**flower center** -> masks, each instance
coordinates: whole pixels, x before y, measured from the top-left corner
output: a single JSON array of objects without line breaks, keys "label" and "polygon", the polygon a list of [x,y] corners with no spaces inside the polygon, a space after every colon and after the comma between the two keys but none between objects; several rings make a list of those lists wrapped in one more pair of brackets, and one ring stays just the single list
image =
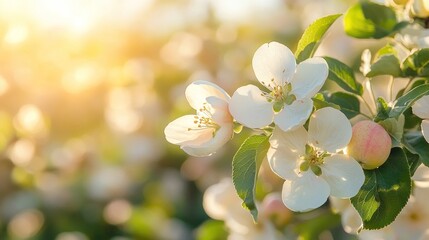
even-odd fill
[{"label": "flower center", "polygon": [[296,96],[293,94],[291,94],[292,87],[291,83],[286,83],[284,86],[276,85],[273,78],[270,83],[266,86],[273,89],[271,92],[267,93],[265,92],[260,95],[264,96],[267,100],[269,102],[273,102],[273,109],[275,112],[279,112],[283,109],[285,105],[290,105],[296,100]]},{"label": "flower center", "polygon": [[211,107],[207,103],[203,103],[203,106],[199,109],[197,110],[197,114],[198,115],[194,116],[194,120],[193,123],[195,124],[195,128],[188,128],[188,131],[205,129],[212,128],[213,130],[213,137],[220,126],[212,120],[213,116],[211,111]]},{"label": "flower center", "polygon": [[409,215],[409,219],[412,221],[417,222],[422,219],[421,218],[421,217],[419,213],[415,211],[411,212]]},{"label": "flower center", "polygon": [[303,161],[300,166],[300,171],[306,171],[310,169],[312,170],[315,175],[319,176],[323,173],[320,167],[324,162],[324,158],[330,156],[330,154],[325,151],[322,151],[308,144],[306,144],[305,149],[305,154],[300,157]]}]

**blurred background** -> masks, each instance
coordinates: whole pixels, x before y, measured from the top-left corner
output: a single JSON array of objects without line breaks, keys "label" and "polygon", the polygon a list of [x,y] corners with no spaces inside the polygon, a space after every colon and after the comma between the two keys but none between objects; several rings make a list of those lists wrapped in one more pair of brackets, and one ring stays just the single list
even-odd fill
[{"label": "blurred background", "polygon": [[[184,89],[192,80],[203,79],[217,83],[231,95],[238,86],[256,81],[251,66],[252,54],[261,44],[271,41],[282,42],[294,50],[301,33],[312,21],[325,15],[344,12],[354,1],[336,0],[131,0],[124,1],[113,0],[0,0],[0,239],[86,240],[93,239],[110,239],[114,240],[145,239],[178,240],[201,239],[201,226],[208,218],[202,207],[202,194],[207,187],[230,175],[232,155],[249,132],[236,135],[231,143],[212,156],[204,158],[189,157],[176,146],[165,142],[163,130],[168,123],[179,116],[193,112],[184,96]],[[372,42],[352,40],[344,35],[340,19],[333,27],[318,51],[317,55],[329,55],[351,64],[359,63],[361,49]],[[264,191],[274,191],[279,180],[268,173],[261,179]]]}]

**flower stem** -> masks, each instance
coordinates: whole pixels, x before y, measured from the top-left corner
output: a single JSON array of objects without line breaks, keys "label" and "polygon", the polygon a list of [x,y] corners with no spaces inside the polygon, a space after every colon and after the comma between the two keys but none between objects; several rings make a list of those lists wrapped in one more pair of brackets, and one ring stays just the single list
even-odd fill
[{"label": "flower stem", "polygon": [[362,96],[358,95],[359,99],[366,105],[366,107],[371,115],[371,116],[365,114],[361,112],[359,113],[362,115],[368,118],[368,119],[372,119],[375,114],[372,110],[369,104]]},{"label": "flower stem", "polygon": [[392,76],[390,76],[389,83],[389,101],[392,102],[393,102],[394,98],[393,100],[393,93],[394,77]]},{"label": "flower stem", "polygon": [[359,114],[369,119],[370,120],[374,119],[370,116],[361,112],[359,112]]}]

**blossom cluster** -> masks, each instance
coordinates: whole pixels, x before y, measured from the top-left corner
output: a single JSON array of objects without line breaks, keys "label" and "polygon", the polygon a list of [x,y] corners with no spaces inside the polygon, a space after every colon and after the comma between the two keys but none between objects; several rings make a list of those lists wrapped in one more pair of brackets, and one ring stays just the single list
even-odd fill
[{"label": "blossom cluster", "polygon": [[[166,139],[174,144],[178,144],[188,154],[198,156],[210,155],[230,140],[233,134],[233,120],[249,128],[262,129],[269,126],[274,122],[274,130],[270,138],[270,147],[267,157],[272,170],[285,181],[283,186],[282,197],[284,204],[293,211],[307,211],[321,206],[331,196],[346,198],[354,197],[363,184],[364,178],[363,170],[356,160],[344,153],[344,149],[352,138],[352,127],[346,116],[339,110],[329,107],[314,111],[312,98],[322,87],[328,75],[328,65],[323,58],[314,57],[297,64],[294,55],[288,47],[276,42],[262,44],[253,57],[253,69],[258,80],[264,87],[264,91],[253,85],[248,85],[238,88],[231,98],[221,87],[205,81],[195,81],[188,86],[185,93],[190,105],[197,110],[196,115],[186,115],[170,123],[165,130]],[[303,126],[309,120],[308,132]]]},{"label": "blossom cluster", "polygon": [[[390,43],[377,51],[374,58],[368,49],[363,52],[360,79],[356,80],[354,70],[340,61],[330,57],[318,57],[313,55],[323,34],[340,15],[328,16],[312,24],[301,39],[295,54],[286,46],[277,42],[265,43],[255,51],[252,61],[253,72],[260,85],[249,84],[240,87],[231,95],[214,83],[202,80],[193,82],[186,88],[185,95],[196,114],[183,116],[170,123],[165,129],[166,139],[171,143],[178,145],[188,154],[194,156],[209,156],[221,148],[245,127],[262,136],[255,145],[251,136],[242,145],[233,158],[233,184],[227,180],[207,190],[205,200],[206,211],[211,217],[225,221],[232,234],[246,238],[260,236],[276,239],[276,235],[267,219],[258,220],[262,227],[254,233],[249,222],[250,214],[246,215],[245,231],[240,235],[236,222],[245,215],[242,208],[233,208],[241,199],[256,221],[257,210],[263,210],[254,194],[260,161],[266,159],[271,172],[282,179],[281,200],[285,207],[294,212],[306,212],[322,207],[329,198],[334,207],[338,201],[345,201],[346,207],[337,207],[337,212],[341,212],[346,232],[357,234],[363,229],[379,229],[387,226],[404,215],[421,200],[419,186],[412,183],[418,179],[419,172],[427,170],[429,144],[429,49],[420,44],[426,40],[410,35],[410,29],[416,30],[419,34],[426,30],[429,19],[429,4],[425,1],[409,1],[388,1],[383,5],[365,1],[352,6],[344,17],[345,33],[356,38],[382,38],[391,35]],[[337,83],[344,91],[332,92],[323,87],[328,79]],[[377,82],[388,80],[381,91],[376,91]],[[238,196],[232,197],[235,203],[229,206],[230,192],[234,192],[233,186]],[[373,30],[363,30],[359,24],[373,24]],[[377,9],[385,14],[377,15],[370,8]],[[397,198],[392,204],[388,201],[393,197]],[[243,160],[246,164],[235,164]],[[362,22],[362,16],[369,18]],[[256,171],[249,171],[254,166]]]}]

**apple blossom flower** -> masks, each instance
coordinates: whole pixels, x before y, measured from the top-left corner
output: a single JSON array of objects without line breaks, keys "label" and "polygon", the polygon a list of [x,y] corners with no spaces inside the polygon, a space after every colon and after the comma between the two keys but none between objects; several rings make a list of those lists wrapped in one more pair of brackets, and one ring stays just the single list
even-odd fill
[{"label": "apple blossom flower", "polygon": [[317,110],[310,119],[308,131],[302,126],[294,130],[286,132],[282,131],[278,128],[275,129],[270,139],[270,148],[267,154],[271,168],[278,175],[285,180],[282,191],[282,198],[285,205],[290,209],[294,211],[308,211],[322,205],[327,199],[330,196],[341,198],[350,198],[356,195],[363,184],[365,177],[362,169],[358,162],[351,157],[340,152],[347,146],[351,138],[352,132],[352,128],[350,123],[344,114],[334,108],[328,107]]},{"label": "apple blossom flower", "polygon": [[285,239],[276,230],[273,224],[268,219],[264,219],[265,221],[255,224],[252,219],[250,213],[241,206],[242,201],[238,196],[236,192],[231,179],[226,178],[216,184],[211,186],[205,191],[203,199],[203,206],[205,211],[211,218],[224,221],[229,230],[230,234],[227,240],[246,240]]},{"label": "apple blossom flower", "polygon": [[297,65],[294,55],[288,47],[276,42],[271,42],[264,44],[258,48],[254,55],[252,62],[253,67],[256,77],[260,83],[268,89],[268,92],[263,91],[254,85],[248,85],[238,88],[232,96],[229,108],[236,121],[250,128],[261,128],[267,126],[273,122],[283,130],[286,131],[294,129],[304,124],[310,115],[313,109],[313,102],[310,98],[314,95],[321,89],[328,75],[328,66],[325,60],[319,57],[310,58]]},{"label": "apple blossom flower", "polygon": [[207,156],[213,153],[231,139],[233,132],[233,120],[228,110],[228,104],[230,100],[230,96],[221,88],[215,84],[205,81],[195,81],[186,88],[185,94],[189,104],[198,112],[194,115],[186,115],[179,118],[168,124],[164,131],[167,141],[173,144],[180,145],[183,150],[190,155],[195,156]]},{"label": "apple blossom flower", "polygon": [[[429,47],[429,29],[426,29],[418,24],[410,24],[402,29],[399,34],[396,35],[396,38],[404,45],[408,48],[410,49],[421,48],[425,48]],[[405,56],[407,56],[411,53],[407,53],[407,55]],[[400,50],[402,49],[397,49]]]},{"label": "apple blossom flower", "polygon": [[425,95],[427,96],[424,96],[419,99],[413,104],[412,109],[413,114],[414,114],[423,120],[421,124],[421,130],[424,137],[427,142],[429,143],[429,95]]},{"label": "apple blossom flower", "polygon": [[429,188],[429,168],[424,165],[420,165],[416,170],[412,178],[414,182],[414,186],[415,185],[422,188]]},{"label": "apple blossom flower", "polygon": [[340,213],[341,215],[341,221],[344,231],[350,234],[358,234],[363,228],[363,223],[362,219],[357,211],[352,205],[350,199],[342,199],[330,196],[329,199],[332,211],[337,214]]},{"label": "apple blossom flower", "polygon": [[429,2],[426,0],[413,0],[412,6],[411,10],[414,15],[421,18],[425,18],[429,17]]}]

